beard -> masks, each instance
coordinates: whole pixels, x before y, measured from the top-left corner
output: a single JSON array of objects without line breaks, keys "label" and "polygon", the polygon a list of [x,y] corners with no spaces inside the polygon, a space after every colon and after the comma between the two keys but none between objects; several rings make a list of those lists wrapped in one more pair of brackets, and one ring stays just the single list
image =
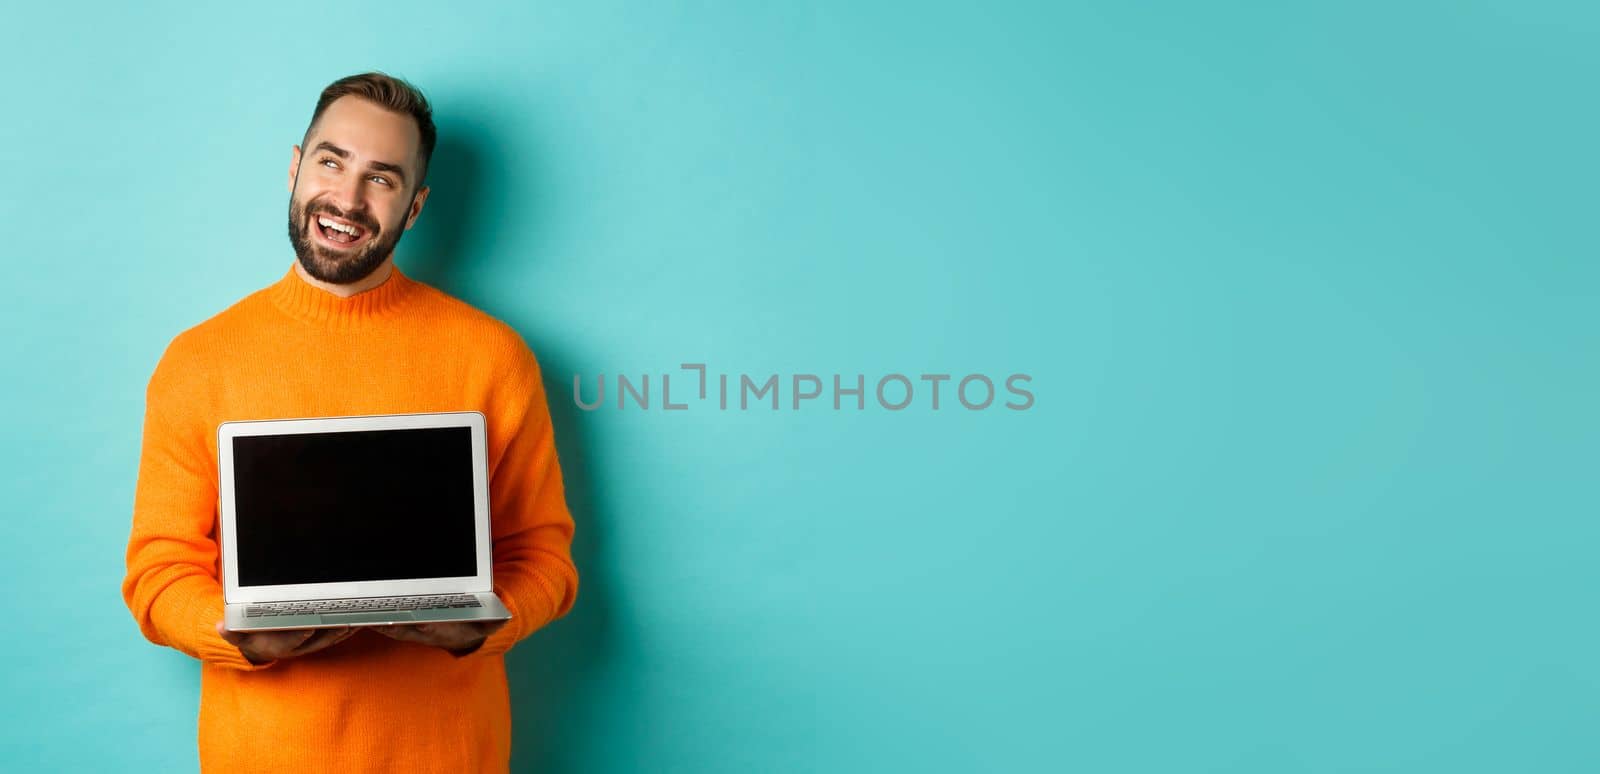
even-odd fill
[{"label": "beard", "polygon": [[[375,222],[364,216],[354,217],[322,204],[308,213],[305,205],[292,196],[289,209],[288,224],[289,237],[301,265],[310,276],[321,281],[336,284],[350,284],[365,278],[378,268],[392,252],[404,231],[398,228],[391,234],[379,230]],[[315,222],[315,218],[322,213],[355,223],[367,234],[364,246],[357,250],[333,250],[316,241],[311,229],[321,228]]]}]

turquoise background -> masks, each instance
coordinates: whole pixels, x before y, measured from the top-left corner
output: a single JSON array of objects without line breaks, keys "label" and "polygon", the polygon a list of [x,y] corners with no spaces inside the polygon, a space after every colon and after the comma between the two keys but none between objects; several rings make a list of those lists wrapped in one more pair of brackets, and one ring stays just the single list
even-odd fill
[{"label": "turquoise background", "polygon": [[[1600,630],[1594,614],[1600,380],[1595,232],[1597,15],[1592,4],[1550,2],[949,4],[276,3],[247,12],[178,4],[10,4],[0,27],[4,376],[4,700],[0,768],[15,771],[194,771],[198,664],[142,639],[119,594],[137,464],[145,382],[169,339],[288,270],[286,167],[324,84],[374,68],[413,80],[434,100],[440,135],[425,212],[398,248],[402,268],[514,324],[544,364],[573,513],[582,590],[575,611],[512,651],[516,771],[1580,772],[1600,770]],[[577,411],[569,396],[572,375],[669,372],[702,361],[716,374],[1031,373],[1032,410],[880,409]]]}]

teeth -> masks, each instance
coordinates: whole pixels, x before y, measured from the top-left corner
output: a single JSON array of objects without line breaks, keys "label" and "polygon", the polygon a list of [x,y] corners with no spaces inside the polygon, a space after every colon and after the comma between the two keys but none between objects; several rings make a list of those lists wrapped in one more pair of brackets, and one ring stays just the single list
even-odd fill
[{"label": "teeth", "polygon": [[318,221],[320,225],[337,230],[342,231],[355,237],[357,232],[355,228],[334,222],[324,217],[320,217]]}]

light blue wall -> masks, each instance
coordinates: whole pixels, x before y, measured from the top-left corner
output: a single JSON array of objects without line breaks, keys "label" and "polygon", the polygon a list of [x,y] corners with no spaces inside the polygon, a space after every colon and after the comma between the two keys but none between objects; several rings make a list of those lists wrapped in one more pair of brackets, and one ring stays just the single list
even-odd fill
[{"label": "light blue wall", "polygon": [[[145,381],[169,338],[287,270],[285,169],[322,85],[372,67],[415,80],[434,99],[441,133],[428,209],[400,246],[401,267],[515,324],[545,364],[574,514],[583,587],[576,611],[511,653],[518,771],[1578,772],[1600,769],[1600,629],[1595,622],[1600,364],[1595,234],[1597,20],[1592,5],[1548,2],[1365,3],[786,4],[279,3],[257,12],[63,2],[9,5],[0,24],[4,414],[0,559],[5,585],[3,769],[19,771],[183,771],[195,768],[196,663],[143,641],[117,592],[132,505]],[[835,412],[822,400],[801,410],[578,411],[569,396],[572,375],[659,374],[702,361],[716,374],[1032,374],[1031,410],[940,408]]]}]

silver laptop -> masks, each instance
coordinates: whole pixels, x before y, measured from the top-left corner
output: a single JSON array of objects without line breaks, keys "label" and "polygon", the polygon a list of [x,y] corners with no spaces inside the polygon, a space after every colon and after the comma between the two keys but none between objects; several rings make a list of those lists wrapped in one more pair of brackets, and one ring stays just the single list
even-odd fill
[{"label": "silver laptop", "polygon": [[219,530],[227,630],[250,631],[435,622],[505,620],[512,616],[493,591],[484,415],[478,412],[432,413],[223,422],[218,427],[220,515]]}]

